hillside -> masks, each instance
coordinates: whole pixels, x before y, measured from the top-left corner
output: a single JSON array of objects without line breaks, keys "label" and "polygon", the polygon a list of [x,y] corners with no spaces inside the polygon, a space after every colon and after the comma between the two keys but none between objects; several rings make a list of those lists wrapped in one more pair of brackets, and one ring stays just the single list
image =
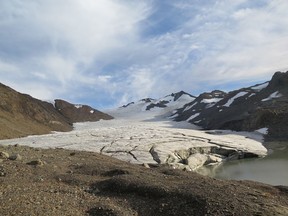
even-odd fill
[{"label": "hillside", "polygon": [[[218,216],[227,215],[241,216],[246,215],[258,215],[267,216],[288,214],[288,191],[286,186],[274,186],[248,181],[224,181],[202,176],[196,173],[170,169],[164,166],[149,168],[124,162],[110,157],[90,152],[81,152],[58,149],[39,149],[20,146],[0,146],[0,151],[12,155],[11,159],[5,159],[0,165],[0,201],[1,215],[58,215],[117,216],[131,216],[135,215],[144,216],[160,216],[179,215],[188,216],[193,215],[197,216],[208,215]],[[13,154],[17,155],[16,160]]]},{"label": "hillside", "polygon": [[228,93],[218,91],[214,91],[210,93],[205,93],[200,95],[193,101],[177,110],[172,117],[175,121],[186,121],[200,126],[205,129],[229,129],[239,131],[252,131],[267,128],[268,132],[266,139],[273,140],[288,140],[288,128],[287,124],[288,116],[288,72],[284,73],[278,72],[272,77],[271,81],[257,85],[232,91]]},{"label": "hillside", "polygon": [[79,104],[75,105],[70,103],[66,101],[57,99],[56,101],[55,99],[55,106],[56,110],[69,120],[74,123],[78,122],[95,121],[99,121],[100,119],[104,120],[108,120],[113,119],[113,117],[107,114],[93,108],[87,105],[81,105]]},{"label": "hillside", "polygon": [[53,105],[47,102],[41,101],[34,98],[28,95],[19,93],[12,89],[0,83],[0,139],[6,139],[27,136],[27,135],[44,134],[48,133],[51,131],[68,131],[72,130],[72,125],[69,120],[56,111]]},{"label": "hillside", "polygon": [[74,105],[62,100],[56,100],[54,105],[50,103],[36,99],[28,95],[20,93],[0,83],[0,139],[7,139],[21,137],[31,135],[37,135],[50,133],[52,131],[71,131],[73,128],[73,123],[87,121],[97,121],[101,119],[112,119],[113,117],[85,105]]}]

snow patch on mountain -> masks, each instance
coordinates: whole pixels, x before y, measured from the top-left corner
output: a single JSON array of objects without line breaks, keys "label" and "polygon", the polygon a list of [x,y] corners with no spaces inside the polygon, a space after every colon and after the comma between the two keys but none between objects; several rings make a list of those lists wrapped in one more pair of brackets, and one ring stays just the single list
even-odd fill
[{"label": "snow patch on mountain", "polygon": [[252,89],[259,92],[260,91],[267,87],[269,84],[269,82],[265,82],[265,83],[259,85],[253,86],[250,88]]},{"label": "snow patch on mountain", "polygon": [[273,93],[266,98],[261,100],[263,102],[273,99],[278,98],[283,96],[281,95],[283,94],[279,93],[279,91],[277,91]]},{"label": "snow patch on mountain", "polygon": [[268,133],[268,128],[261,128],[257,130],[254,131],[261,133],[259,134],[267,135]]},{"label": "snow patch on mountain", "polygon": [[203,103],[216,103],[222,100],[224,98],[210,98],[208,99],[204,99],[200,102]]},{"label": "snow patch on mountain", "polygon": [[249,92],[240,92],[238,93],[233,97],[228,100],[226,104],[225,104],[222,106],[229,107],[231,106],[229,105],[232,105],[235,100],[236,99],[240,97],[246,96],[245,95]]},{"label": "snow patch on mountain", "polygon": [[189,117],[186,121],[188,122],[194,119],[201,114],[199,113],[197,113]]}]

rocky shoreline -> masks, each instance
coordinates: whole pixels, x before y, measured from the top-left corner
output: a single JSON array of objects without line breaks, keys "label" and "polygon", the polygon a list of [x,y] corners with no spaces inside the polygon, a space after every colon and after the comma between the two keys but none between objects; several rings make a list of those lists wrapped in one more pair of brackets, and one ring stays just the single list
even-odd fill
[{"label": "rocky shoreline", "polygon": [[0,146],[1,157],[0,168],[0,206],[2,215],[124,215],[179,215],[229,215],[288,215],[288,188],[283,186],[274,187],[269,185],[248,181],[224,181],[202,176],[196,173],[170,169],[164,165],[154,168],[147,168],[140,165],[135,165],[106,156],[90,152],[59,149],[41,149],[15,145],[11,146]]}]

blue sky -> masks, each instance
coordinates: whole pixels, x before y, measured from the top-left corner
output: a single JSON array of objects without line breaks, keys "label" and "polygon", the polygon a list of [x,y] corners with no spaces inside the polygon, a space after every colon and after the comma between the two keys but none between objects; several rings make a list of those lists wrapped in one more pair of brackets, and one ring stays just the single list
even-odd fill
[{"label": "blue sky", "polygon": [[28,1],[16,0],[0,0],[0,82],[40,99],[49,100],[60,98],[76,103],[86,103],[100,109],[113,107],[146,97],[158,98],[173,92],[183,90],[195,95],[205,91],[210,91],[216,88],[227,91],[265,81],[270,79],[274,72],[288,70],[288,0],[282,0],[184,0],[145,0],[141,1],[129,0],[45,0],[32,0]]}]

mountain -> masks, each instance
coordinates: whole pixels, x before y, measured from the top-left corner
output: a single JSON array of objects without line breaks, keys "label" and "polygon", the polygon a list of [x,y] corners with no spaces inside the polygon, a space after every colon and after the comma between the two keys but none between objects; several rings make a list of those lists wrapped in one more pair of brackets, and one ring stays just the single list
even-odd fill
[{"label": "mountain", "polygon": [[72,123],[84,121],[97,121],[100,119],[111,119],[113,117],[85,105],[73,105],[61,100],[56,100],[54,105],[50,103],[36,99],[28,95],[19,93],[11,88],[0,83],[0,139],[7,139],[21,137],[29,135],[34,135],[45,134],[54,131],[69,131],[73,129]]},{"label": "mountain", "polygon": [[118,108],[113,110],[107,111],[110,115],[117,117],[128,117],[130,118],[134,116],[137,118],[141,118],[141,117],[145,116],[146,119],[148,115],[152,118],[156,116],[163,116],[167,117],[171,115],[177,109],[182,107],[186,104],[194,100],[196,98],[195,97],[183,91],[179,92],[170,94],[164,97],[159,99],[155,99],[149,98],[142,99],[136,102],[131,102]]},{"label": "mountain", "polygon": [[55,100],[55,106],[56,110],[69,120],[74,123],[78,122],[93,121],[99,121],[100,119],[107,120],[113,119],[113,117],[105,113],[99,111],[91,107],[90,106],[77,104],[75,105],[63,100],[59,99]]},{"label": "mountain", "polygon": [[1,126],[0,135],[0,139],[5,139],[37,134],[43,134],[48,133],[51,131],[68,131],[72,130],[72,125],[68,119],[63,116],[56,110],[52,104],[47,102],[38,100],[28,95],[19,93],[16,91],[0,83],[0,128]]},{"label": "mountain", "polygon": [[219,91],[214,91],[210,93],[205,93],[200,95],[192,102],[177,110],[172,117],[176,121],[186,121],[200,126],[205,129],[229,129],[239,131],[252,131],[260,129],[267,128],[268,132],[266,138],[274,140],[288,140],[288,129],[287,125],[288,117],[288,72],[284,73],[276,72],[270,81],[260,84],[226,93]]}]

